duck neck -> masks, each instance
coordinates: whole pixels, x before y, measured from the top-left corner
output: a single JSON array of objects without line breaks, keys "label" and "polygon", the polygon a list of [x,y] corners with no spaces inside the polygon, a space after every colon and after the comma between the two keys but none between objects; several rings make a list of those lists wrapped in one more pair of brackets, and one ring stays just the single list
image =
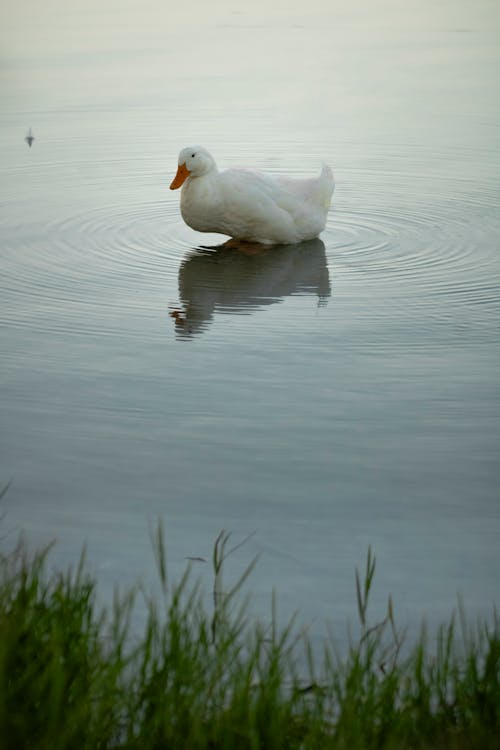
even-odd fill
[{"label": "duck neck", "polygon": [[222,209],[222,200],[217,178],[218,174],[217,169],[214,163],[214,168],[199,177],[190,176],[182,187],[180,208],[184,221],[192,228],[198,231],[214,231],[212,227]]}]

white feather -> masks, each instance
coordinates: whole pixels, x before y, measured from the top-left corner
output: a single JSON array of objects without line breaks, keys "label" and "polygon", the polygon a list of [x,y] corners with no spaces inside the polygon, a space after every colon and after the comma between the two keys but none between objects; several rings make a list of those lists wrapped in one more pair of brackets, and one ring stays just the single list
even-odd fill
[{"label": "white feather", "polygon": [[196,146],[181,150],[179,157],[179,165],[185,164],[190,173],[182,186],[181,201],[181,212],[185,223],[197,231],[220,233],[239,239],[267,244],[282,244],[295,243],[316,238],[324,228],[334,188],[334,181],[331,169],[326,164],[318,177],[303,179],[271,175],[257,171],[244,169],[230,169],[219,172],[211,155],[203,147]]}]

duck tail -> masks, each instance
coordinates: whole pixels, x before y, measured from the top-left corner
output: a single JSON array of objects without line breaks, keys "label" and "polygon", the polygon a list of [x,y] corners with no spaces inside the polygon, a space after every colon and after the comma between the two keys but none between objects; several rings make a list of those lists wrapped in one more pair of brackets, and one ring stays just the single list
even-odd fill
[{"label": "duck tail", "polygon": [[335,183],[333,172],[330,166],[325,162],[323,162],[320,176],[318,181],[318,185],[323,203],[329,207],[332,196],[334,191]]},{"label": "duck tail", "polygon": [[322,168],[320,177],[324,182],[329,183],[334,187],[335,183],[334,176],[333,172],[330,166],[325,162],[322,163]]}]

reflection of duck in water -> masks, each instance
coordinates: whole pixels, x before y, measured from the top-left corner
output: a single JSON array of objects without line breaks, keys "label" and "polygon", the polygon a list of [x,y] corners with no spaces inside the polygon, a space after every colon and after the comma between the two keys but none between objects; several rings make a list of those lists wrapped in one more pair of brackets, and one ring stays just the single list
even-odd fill
[{"label": "reflection of duck in water", "polygon": [[285,297],[294,294],[316,294],[320,304],[324,304],[331,293],[324,243],[319,238],[307,242],[268,249],[264,247],[231,241],[215,248],[200,248],[185,259],[179,270],[179,294],[183,309],[174,309],[170,313],[176,324],[179,335],[188,337],[202,331],[211,320],[215,310],[227,313],[248,313],[267,305],[279,302]]}]

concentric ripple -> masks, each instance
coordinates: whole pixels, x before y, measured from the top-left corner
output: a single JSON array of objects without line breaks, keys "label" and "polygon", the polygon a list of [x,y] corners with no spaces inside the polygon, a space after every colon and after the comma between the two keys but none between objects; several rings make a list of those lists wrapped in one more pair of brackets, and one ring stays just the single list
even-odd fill
[{"label": "concentric ripple", "polygon": [[[23,164],[12,181],[14,212],[2,226],[2,324],[99,336],[119,330],[127,323],[127,335],[144,335],[139,321],[164,314],[167,305],[173,310],[178,333],[187,309],[196,299],[210,300],[210,315],[205,315],[207,326],[217,314],[238,316],[295,293],[333,286],[334,299],[357,299],[357,308],[349,314],[365,319],[419,320],[426,334],[436,321],[454,317],[462,324],[478,326],[478,336],[496,336],[497,327],[493,325],[500,295],[498,243],[500,194],[491,182],[471,187],[457,177],[435,179],[435,175],[361,168],[337,171],[337,188],[323,239],[330,276],[326,283],[316,255],[311,252],[308,272],[306,252],[295,256],[276,253],[270,265],[268,255],[234,265],[234,254],[217,254],[215,265],[185,264],[198,244],[211,247],[221,243],[220,235],[201,236],[187,228],[180,216],[177,196],[149,182],[141,192],[132,190],[133,178],[145,180],[141,169],[125,178],[113,202],[108,199],[90,201],[75,212],[71,193],[61,212],[62,218],[43,219],[38,211],[32,220],[20,187],[30,174]],[[35,190],[41,189],[44,170],[54,170],[54,164],[44,164],[35,175]],[[186,298],[186,267],[189,271],[190,298]],[[288,282],[274,285],[268,279],[286,277]],[[116,158],[106,168],[117,169]],[[295,278],[289,275],[295,263]]]},{"label": "concentric ripple", "polygon": [[68,216],[61,221],[41,222],[19,222],[3,228],[1,292],[6,303],[2,307],[2,323],[32,327],[38,330],[73,330],[79,333],[106,333],[120,325],[120,318],[134,310],[134,316],[149,315],[156,309],[155,293],[165,290],[165,283],[175,284],[178,262],[183,251],[170,240],[167,228],[175,230],[180,222],[173,205],[158,200],[141,203],[106,205]]},{"label": "concentric ripple", "polygon": [[420,307],[424,312],[429,304],[470,305],[499,304],[499,263],[497,238],[500,230],[500,217],[496,208],[500,201],[500,196],[490,190],[457,197],[457,185],[446,185],[444,194],[438,195],[422,190],[413,192],[404,205],[396,190],[401,178],[394,177],[394,184],[384,185],[384,195],[379,197],[379,204],[370,208],[354,209],[344,200],[331,216],[326,230],[330,248],[329,256],[339,274],[348,284],[370,288],[370,294],[402,298],[406,307]]}]

